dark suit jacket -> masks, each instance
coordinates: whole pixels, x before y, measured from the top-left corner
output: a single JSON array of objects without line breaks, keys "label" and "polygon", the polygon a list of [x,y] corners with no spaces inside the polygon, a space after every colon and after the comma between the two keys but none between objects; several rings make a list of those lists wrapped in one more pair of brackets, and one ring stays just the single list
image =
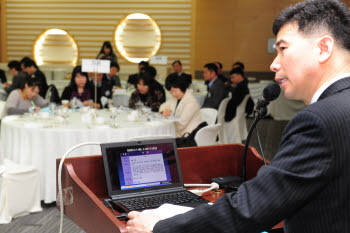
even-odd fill
[{"label": "dark suit jacket", "polygon": [[134,85],[136,89],[136,86],[138,81],[139,73],[135,73],[137,74],[133,74],[129,75],[128,81],[126,81],[130,84]]},{"label": "dark suit jacket", "polygon": [[158,233],[169,232],[173,233],[182,232],[200,233],[209,232],[260,232],[264,229],[268,229],[284,219],[285,233],[343,233],[350,232],[350,147],[349,139],[350,125],[350,77],[338,81],[333,84],[323,93],[318,101],[302,110],[291,119],[284,132],[278,153],[269,165],[262,167],[255,178],[242,184],[235,195],[227,194],[218,200],[213,206],[203,205],[185,214],[161,221],[155,225],[153,232]]},{"label": "dark suit jacket", "polygon": [[221,75],[218,75],[218,77],[221,81],[225,83],[229,81],[228,77],[227,79],[223,74],[219,74]]},{"label": "dark suit jacket", "polygon": [[218,109],[221,102],[226,96],[227,98],[228,93],[227,89],[224,83],[218,78],[217,78],[209,89],[206,97],[202,106],[202,108],[211,108]]},{"label": "dark suit jacket", "polygon": [[43,72],[41,70],[37,69],[36,72],[30,77],[32,78],[37,82],[39,83],[39,95],[45,99],[46,94],[48,87],[47,81],[45,76]]}]

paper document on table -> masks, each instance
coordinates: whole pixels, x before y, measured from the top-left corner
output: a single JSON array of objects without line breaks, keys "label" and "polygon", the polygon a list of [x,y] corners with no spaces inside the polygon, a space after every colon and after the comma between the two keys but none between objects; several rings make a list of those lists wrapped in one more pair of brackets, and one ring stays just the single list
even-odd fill
[{"label": "paper document on table", "polygon": [[145,210],[142,212],[150,213],[154,214],[158,216],[163,220],[167,218],[168,218],[172,217],[176,215],[185,213],[193,209],[192,207],[186,207],[177,205],[169,204],[164,204],[159,207],[155,209]]}]

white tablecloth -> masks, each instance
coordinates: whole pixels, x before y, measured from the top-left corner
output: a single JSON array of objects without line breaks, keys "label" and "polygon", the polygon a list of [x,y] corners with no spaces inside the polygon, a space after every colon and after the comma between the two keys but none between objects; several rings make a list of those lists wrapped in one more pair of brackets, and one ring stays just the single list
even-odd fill
[{"label": "white tablecloth", "polygon": [[[69,148],[79,143],[91,141],[103,142],[126,141],[136,137],[161,136],[175,137],[175,129],[173,121],[158,119],[153,119],[152,121],[140,120],[136,122],[131,122],[127,120],[127,112],[120,112],[117,118],[118,128],[112,128],[108,125],[100,125],[83,123],[82,118],[83,113],[77,112],[71,113],[68,119],[67,123],[58,123],[52,119],[36,120],[31,117],[8,116],[3,119],[1,123],[1,144],[2,156],[20,164],[25,164],[32,165],[39,170],[41,177],[41,199],[48,203],[52,202],[56,200],[56,158],[60,158]],[[101,154],[100,148],[95,146],[89,146],[77,150],[70,156],[93,155]],[[109,120],[109,114],[105,109],[98,112],[99,116]]]}]

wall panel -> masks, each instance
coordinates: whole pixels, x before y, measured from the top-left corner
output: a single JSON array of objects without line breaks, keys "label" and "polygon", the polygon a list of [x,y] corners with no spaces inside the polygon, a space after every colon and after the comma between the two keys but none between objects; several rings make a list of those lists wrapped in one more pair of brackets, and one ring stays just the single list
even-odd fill
[{"label": "wall panel", "polygon": [[[5,0],[6,14],[6,31],[7,51],[6,60],[16,59],[20,59],[24,56],[28,56],[32,57],[32,48],[37,36],[45,30],[51,28],[59,28],[68,31],[74,38],[78,45],[80,58],[95,58],[102,44],[102,42],[108,40],[112,42],[115,28],[118,24],[127,14],[138,12],[150,15],[157,23],[161,29],[162,37],[162,43],[157,55],[161,55],[168,56],[169,65],[175,59],[182,59],[186,71],[190,71],[191,65],[191,43],[192,11],[192,0],[104,0],[100,1],[92,0],[53,0],[49,1],[39,0],[25,1],[27,0]],[[118,58],[121,65],[126,64],[130,64],[118,54]]]}]

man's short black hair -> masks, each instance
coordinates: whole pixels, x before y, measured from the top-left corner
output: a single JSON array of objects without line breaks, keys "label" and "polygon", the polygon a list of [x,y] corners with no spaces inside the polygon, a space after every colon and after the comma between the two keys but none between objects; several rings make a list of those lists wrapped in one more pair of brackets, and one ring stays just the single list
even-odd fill
[{"label": "man's short black hair", "polygon": [[211,71],[213,71],[217,74],[218,73],[218,69],[215,63],[208,63],[204,65],[204,68],[206,68]]},{"label": "man's short black hair", "polygon": [[110,68],[115,67],[118,69],[119,72],[120,68],[120,67],[118,63],[116,62],[111,62],[110,64]]},{"label": "man's short black hair", "polygon": [[25,59],[22,63],[25,68],[27,67],[31,67],[32,66],[37,67],[36,63],[31,59],[29,58],[27,59]]},{"label": "man's short black hair", "polygon": [[8,63],[8,68],[10,69],[14,69],[18,71],[19,73],[21,70],[21,66],[19,61],[13,60]]},{"label": "man's short black hair", "polygon": [[342,45],[345,49],[350,50],[350,12],[346,5],[341,0],[309,0],[307,1],[298,3],[283,10],[275,19],[273,25],[273,32],[276,36],[280,30],[285,24],[292,23],[297,23],[299,32],[306,34],[311,33],[318,29],[325,29],[329,31],[338,43]]},{"label": "man's short black hair", "polygon": [[244,72],[245,67],[243,63],[239,61],[235,62],[232,66],[237,66],[243,70]]},{"label": "man's short black hair", "polygon": [[146,61],[142,61],[141,62],[140,61],[138,65],[140,66],[147,67],[149,66],[149,63]]},{"label": "man's short black hair", "polygon": [[176,63],[180,65],[181,67],[182,65],[182,64],[180,60],[175,60],[172,64],[173,67]]},{"label": "man's short black hair", "polygon": [[23,64],[29,61],[33,61],[34,62],[34,65],[37,69],[38,67],[34,61],[34,60],[31,59],[30,57],[26,56],[22,58],[20,62],[20,64],[21,64],[25,65]]},{"label": "man's short black hair", "polygon": [[233,68],[230,72],[229,74],[231,75],[234,74],[238,74],[242,76],[244,79],[245,77],[245,75],[243,70],[239,67],[235,68]]}]

